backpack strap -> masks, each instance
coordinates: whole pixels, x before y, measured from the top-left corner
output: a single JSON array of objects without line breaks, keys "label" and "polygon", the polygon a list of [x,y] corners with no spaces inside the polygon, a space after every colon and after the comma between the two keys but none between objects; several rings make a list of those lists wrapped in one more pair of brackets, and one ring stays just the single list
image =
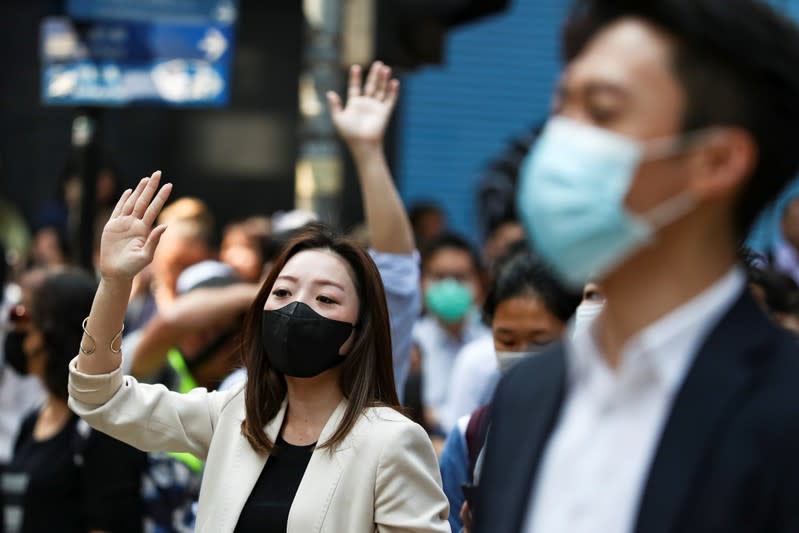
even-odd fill
[{"label": "backpack strap", "polygon": [[470,481],[473,481],[473,474],[481,451],[484,445],[489,423],[489,416],[490,410],[488,404],[475,410],[472,414],[467,425],[465,435],[470,466],[469,471]]}]

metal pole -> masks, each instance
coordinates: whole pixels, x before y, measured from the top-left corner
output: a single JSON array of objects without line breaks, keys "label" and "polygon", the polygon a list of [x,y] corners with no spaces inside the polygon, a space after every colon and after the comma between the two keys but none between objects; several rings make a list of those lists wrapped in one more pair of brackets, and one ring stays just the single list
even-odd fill
[{"label": "metal pole", "polygon": [[328,90],[340,91],[343,79],[341,65],[341,30],[344,0],[304,0],[304,9],[306,21],[303,67],[300,80],[300,109],[302,120],[300,134],[299,151],[295,180],[295,191],[296,207],[317,213],[323,221],[335,227],[340,221],[340,197],[343,187],[343,170],[341,150],[336,133],[327,109],[325,95]]},{"label": "metal pole", "polygon": [[72,143],[78,157],[81,186],[81,193],[79,217],[78,223],[69,228],[70,232],[69,238],[72,246],[73,262],[90,272],[94,273],[94,263],[93,259],[95,230],[97,177],[99,172],[100,159],[99,150],[99,130],[101,115],[101,110],[96,107],[81,108],[73,122]]}]

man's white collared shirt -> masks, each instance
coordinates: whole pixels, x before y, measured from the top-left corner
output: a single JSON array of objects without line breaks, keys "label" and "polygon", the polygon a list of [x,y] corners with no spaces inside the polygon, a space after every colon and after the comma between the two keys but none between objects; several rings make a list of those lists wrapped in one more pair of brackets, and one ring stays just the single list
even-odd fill
[{"label": "man's white collared shirt", "polygon": [[639,504],[652,460],[673,401],[701,345],[711,330],[740,295],[745,286],[745,275],[737,267],[698,296],[644,329],[624,346],[620,367],[614,371],[607,366],[595,341],[592,327],[582,327],[570,334],[566,343],[567,374],[567,392],[557,424],[544,451],[522,531],[526,533],[628,533],[634,530]]}]

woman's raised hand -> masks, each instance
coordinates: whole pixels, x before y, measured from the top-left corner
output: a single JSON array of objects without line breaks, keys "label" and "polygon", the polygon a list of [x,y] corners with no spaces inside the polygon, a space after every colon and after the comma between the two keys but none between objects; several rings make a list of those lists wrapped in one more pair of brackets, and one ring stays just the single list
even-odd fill
[{"label": "woman's raised hand", "polygon": [[142,179],[135,190],[128,189],[123,193],[103,231],[101,239],[99,268],[102,278],[109,280],[118,279],[131,280],[152,261],[154,252],[162,235],[166,229],[165,224],[152,228],[172,189],[172,184],[169,183],[158,189],[162,172],[156,171],[148,178]]},{"label": "woman's raised hand", "polygon": [[342,106],[342,101],[338,94],[330,91],[327,96],[331,111],[333,122],[341,137],[352,147],[353,143],[361,143],[378,144],[382,142],[388,122],[398,97],[399,89],[399,81],[391,78],[391,68],[378,61],[371,66],[365,85],[362,86],[362,75],[360,66],[353,65],[350,70],[348,93],[346,107]]}]

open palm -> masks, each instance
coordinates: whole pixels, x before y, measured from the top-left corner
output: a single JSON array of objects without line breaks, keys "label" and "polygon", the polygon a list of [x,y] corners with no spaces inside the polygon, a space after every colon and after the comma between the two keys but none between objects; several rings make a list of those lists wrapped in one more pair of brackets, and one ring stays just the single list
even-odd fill
[{"label": "open palm", "polygon": [[149,178],[143,178],[134,191],[129,189],[123,193],[103,231],[101,239],[99,269],[103,278],[120,278],[131,279],[152,261],[155,249],[166,226],[152,227],[173,188],[169,183],[158,190],[161,174],[158,170]]},{"label": "open palm", "polygon": [[356,65],[351,68],[349,77],[348,100],[344,108],[341,99],[335,92],[328,93],[333,123],[341,136],[347,143],[360,142],[381,142],[398,96],[399,81],[391,78],[391,69],[380,62],[375,62],[370,69],[365,85],[362,86],[360,67]]}]

